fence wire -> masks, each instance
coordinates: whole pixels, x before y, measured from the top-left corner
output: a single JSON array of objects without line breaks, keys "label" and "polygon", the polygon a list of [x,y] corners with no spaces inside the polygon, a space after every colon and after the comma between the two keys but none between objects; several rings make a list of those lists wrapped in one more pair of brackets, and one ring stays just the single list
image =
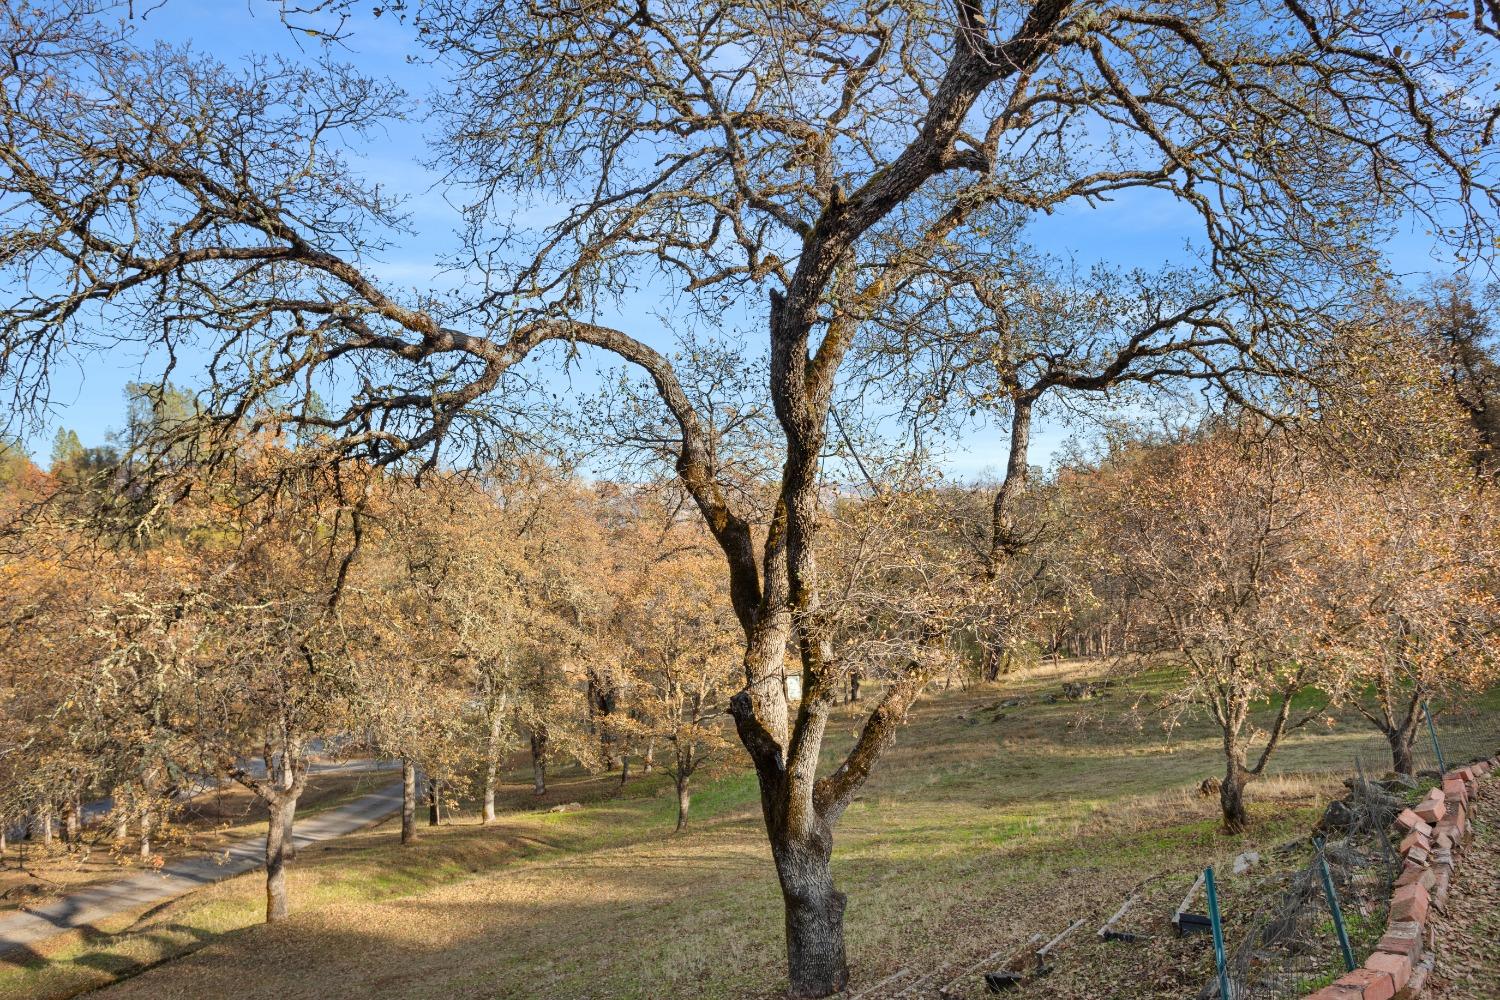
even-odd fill
[{"label": "fence wire", "polygon": [[[1449,769],[1495,753],[1500,736],[1476,718],[1440,728],[1436,747],[1425,728],[1413,748],[1414,778],[1392,773],[1389,749],[1376,744],[1360,748],[1351,776],[1344,781],[1348,794],[1329,806],[1322,823],[1324,838],[1309,845],[1311,855],[1304,866],[1274,881],[1268,888],[1272,898],[1258,907],[1239,940],[1226,943],[1229,1000],[1299,1000],[1344,975],[1348,970],[1324,882],[1324,866],[1336,897],[1353,960],[1357,967],[1372,950],[1385,930],[1389,902],[1403,864],[1391,835],[1396,815],[1434,784],[1440,772],[1438,752]],[[1216,972],[1198,994],[1200,1000],[1210,1000],[1221,995]]]}]

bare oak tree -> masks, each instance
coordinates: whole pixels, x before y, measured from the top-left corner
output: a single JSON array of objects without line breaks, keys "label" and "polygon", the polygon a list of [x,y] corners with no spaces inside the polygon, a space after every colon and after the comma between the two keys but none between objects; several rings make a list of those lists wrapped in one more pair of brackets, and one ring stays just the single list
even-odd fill
[{"label": "bare oak tree", "polygon": [[[845,759],[823,776],[817,768],[839,665],[822,616],[817,544],[829,409],[850,344],[896,285],[966,227],[1022,215],[1030,222],[1125,193],[1187,207],[1197,220],[1205,264],[1249,306],[1312,295],[1330,268],[1368,268],[1384,225],[1416,213],[1473,254],[1489,251],[1494,114],[1486,16],[1460,21],[1426,5],[1346,0],[1191,0],[1175,6],[1105,0],[908,4],[539,4],[446,0],[411,6],[455,84],[442,156],[472,196],[468,237],[456,260],[483,284],[452,298],[402,292],[371,276],[370,257],[402,223],[398,201],[358,178],[342,152],[403,105],[396,90],[332,63],[256,62],[237,72],[180,49],[138,46],[103,2],[69,0],[42,8],[10,8],[0,25],[9,59],[0,68],[0,191],[6,276],[23,289],[0,319],[0,378],[23,402],[45,403],[52,366],[76,345],[135,341],[173,358],[206,357],[206,409],[227,423],[302,424],[335,456],[384,460],[483,450],[519,406],[517,363],[546,344],[602,348],[643,371],[675,423],[677,473],[723,552],[734,609],[744,635],[744,687],[731,708],[759,778],[765,824],[784,895],[791,995],[826,996],[846,984],[842,896],[831,878],[832,832],[926,683],[921,662],[889,683]],[[726,308],[746,309],[765,333],[769,400],[779,428],[780,474],[768,523],[757,525],[721,482],[700,414],[649,333],[599,321],[624,292],[648,283],[695,329],[727,322]],[[801,662],[804,696],[793,715],[780,684],[789,643]],[[315,379],[338,385],[331,412],[305,405]],[[558,206],[557,220],[538,227],[527,212],[539,202]]]}]

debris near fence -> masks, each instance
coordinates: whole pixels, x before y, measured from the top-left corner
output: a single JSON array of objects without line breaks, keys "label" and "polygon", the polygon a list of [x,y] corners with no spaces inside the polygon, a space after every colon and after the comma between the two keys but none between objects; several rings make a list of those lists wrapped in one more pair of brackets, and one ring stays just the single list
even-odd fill
[{"label": "debris near fence", "polygon": [[1104,941],[1121,941],[1129,943],[1133,943],[1141,939],[1141,935],[1126,931],[1120,931],[1115,929],[1119,922],[1139,898],[1139,894],[1131,894],[1115,913],[1098,929],[1097,936]]},{"label": "debris near fence", "polygon": [[[1016,954],[999,970],[985,973],[983,979],[989,993],[1001,993],[1017,987],[1027,980],[1047,975],[1052,969],[1047,960],[1051,952],[1086,922],[1086,917],[1080,917],[1034,952],[1027,954],[1024,950]],[[1029,945],[1041,936],[1035,935]]]},{"label": "debris near fence", "polygon": [[1265,883],[1275,894],[1254,915],[1240,941],[1225,945],[1224,975],[1214,974],[1198,993],[1199,1000],[1295,1000],[1355,968],[1353,956],[1374,946],[1400,867],[1400,857],[1389,836],[1392,825],[1405,804],[1395,781],[1369,779],[1356,761],[1356,775],[1345,781],[1346,795],[1325,810],[1311,843],[1311,856],[1303,866]]},{"label": "debris near fence", "polygon": [[[1437,799],[1444,799],[1443,825],[1454,820],[1454,805],[1449,795],[1424,795],[1429,782],[1381,772],[1390,762],[1383,738],[1370,740],[1369,760],[1377,761],[1375,771],[1356,765],[1338,793],[1339,809],[1317,826],[1324,839],[1320,848],[1311,835],[1255,843],[1260,859],[1241,842],[1212,858],[1218,873],[1227,988],[1221,988],[1200,866],[1206,858],[1159,871],[1133,885],[1113,884],[1100,867],[1063,868],[1047,891],[996,911],[976,907],[952,928],[949,947],[936,963],[913,961],[900,968],[889,967],[847,1000],[976,1000],[980,995],[1110,997],[1122,1000],[1227,995],[1235,1000],[1300,1000],[1346,975],[1347,964],[1330,907],[1330,892],[1339,909],[1351,952],[1359,961],[1408,940],[1390,914],[1392,864],[1412,845],[1394,846],[1401,836],[1379,821],[1394,809],[1424,809],[1435,814]],[[1470,760],[1478,749],[1500,745],[1496,732],[1476,729],[1444,738],[1448,760]],[[1435,823],[1432,830],[1428,877],[1435,910],[1445,866]],[[1203,933],[1178,933],[1179,911],[1201,919]],[[1438,749],[1418,747],[1413,764],[1420,769]],[[1072,930],[1038,960],[1047,938]],[[1343,777],[1320,772],[1322,788]],[[1087,933],[1073,925],[1085,917]]]},{"label": "debris near fence", "polygon": [[1172,924],[1179,934],[1195,933],[1207,933],[1211,927],[1211,921],[1208,914],[1191,912],[1190,908],[1198,894],[1205,887],[1206,872],[1200,873],[1182,900],[1171,920]]}]

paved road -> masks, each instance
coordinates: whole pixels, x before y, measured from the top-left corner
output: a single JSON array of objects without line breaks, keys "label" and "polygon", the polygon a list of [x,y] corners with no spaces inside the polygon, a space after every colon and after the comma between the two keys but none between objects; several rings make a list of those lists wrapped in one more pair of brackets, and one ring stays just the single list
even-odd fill
[{"label": "paved road", "polygon": [[[400,761],[379,759],[343,760],[327,760],[315,758],[309,761],[308,771],[310,775],[337,775],[370,772],[400,770]],[[195,798],[214,792],[218,788],[235,786],[232,779],[214,779],[199,777],[194,783],[180,790],[175,797],[178,801],[189,802]],[[82,823],[86,826],[92,825],[108,815],[114,808],[112,796],[84,803],[81,809]],[[267,770],[263,760],[251,759],[242,763],[247,772],[253,777],[264,777]],[[7,832],[12,840],[19,841],[25,838],[28,831],[28,822],[24,820],[13,825]]]},{"label": "paved road", "polygon": [[[399,762],[378,759],[346,761],[314,758],[309,762],[308,774],[341,774],[395,769],[400,767]],[[177,798],[184,801],[213,791],[216,787],[232,785],[231,779],[215,779],[200,777],[178,793]],[[87,826],[108,815],[114,808],[112,796],[84,803],[81,809],[82,822]],[[251,758],[241,764],[254,777],[263,777],[267,770],[263,759]],[[12,840],[21,840],[27,832],[27,821],[23,820],[16,823],[7,831]]]},{"label": "paved road", "polygon": [[[229,877],[259,868],[264,864],[264,837],[241,840],[224,851],[169,863],[158,871],[144,872],[82,890],[56,901],[0,918],[0,957],[60,933],[178,896]],[[345,835],[400,811],[403,786],[399,781],[346,804],[323,811],[294,825],[294,841],[297,847]]]}]

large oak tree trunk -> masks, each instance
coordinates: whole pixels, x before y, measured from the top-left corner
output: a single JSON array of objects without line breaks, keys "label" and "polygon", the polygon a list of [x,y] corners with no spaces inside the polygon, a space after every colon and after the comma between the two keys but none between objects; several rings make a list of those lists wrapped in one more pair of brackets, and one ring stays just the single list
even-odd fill
[{"label": "large oak tree trunk", "polygon": [[416,767],[412,760],[402,759],[402,782],[401,843],[405,845],[413,842],[416,836],[416,824],[415,817],[417,792]]},{"label": "large oak tree trunk", "polygon": [[601,760],[606,770],[611,772],[621,761],[612,719],[619,706],[619,689],[612,676],[603,676],[590,669],[587,680],[587,700],[589,708],[589,731],[597,736]]},{"label": "large oak tree trunk", "polygon": [[296,800],[288,796],[279,795],[267,802],[270,813],[268,822],[266,846],[266,921],[270,923],[285,919],[289,914],[286,879],[286,866],[289,860],[288,844]]},{"label": "large oak tree trunk", "polygon": [[[780,678],[788,630],[780,620],[760,624],[750,635],[746,655],[747,689],[730,701],[740,738],[756,761],[766,828],[783,893],[790,998],[826,997],[843,989],[848,980],[843,931],[844,895],[834,888],[831,871],[832,830],[811,801],[810,774],[792,774],[786,759],[787,705]],[[821,729],[829,692],[803,691],[803,709],[815,729]],[[789,812],[799,814],[801,822],[789,823]]]},{"label": "large oak tree trunk", "polygon": [[773,852],[784,897],[786,937],[791,998],[820,998],[839,992],[848,982],[843,923],[846,897],[834,887],[830,864],[832,843],[831,832],[804,838],[786,838],[780,843],[773,843]]}]

